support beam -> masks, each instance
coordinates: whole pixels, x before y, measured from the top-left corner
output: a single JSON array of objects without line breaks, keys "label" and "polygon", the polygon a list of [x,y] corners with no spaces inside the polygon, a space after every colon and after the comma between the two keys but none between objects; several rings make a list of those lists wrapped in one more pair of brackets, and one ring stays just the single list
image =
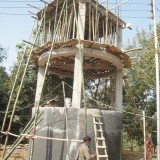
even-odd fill
[{"label": "support beam", "polygon": [[35,98],[35,102],[34,107],[36,107],[38,102],[39,102],[40,98],[40,96],[42,93],[42,87],[44,79],[44,77],[45,67],[39,67],[37,81],[37,85]]},{"label": "support beam", "polygon": [[115,107],[116,105],[116,110],[119,110],[117,111],[122,110],[122,83],[123,85],[122,81],[122,77],[123,75],[122,70],[117,70],[116,75],[116,102]]},{"label": "support beam", "polygon": [[[81,100],[82,84],[82,73],[83,75],[82,68],[83,55],[82,52],[82,46],[79,44],[78,43],[75,55],[75,59],[74,72],[74,79],[73,86],[72,103],[72,107],[80,108],[81,106]],[[86,4],[84,3],[79,2],[79,7],[78,18],[77,27],[78,25],[77,34],[77,38],[80,40],[84,40],[85,24],[86,7]]]}]

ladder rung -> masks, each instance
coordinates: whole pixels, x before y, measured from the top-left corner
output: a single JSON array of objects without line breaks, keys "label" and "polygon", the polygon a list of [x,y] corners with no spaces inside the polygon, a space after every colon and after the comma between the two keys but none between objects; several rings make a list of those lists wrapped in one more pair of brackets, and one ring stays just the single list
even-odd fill
[{"label": "ladder rung", "polygon": [[107,147],[105,146],[97,146],[97,148],[100,148],[105,149]]},{"label": "ladder rung", "polygon": [[100,122],[94,122],[94,124],[97,124],[102,125],[104,123]]},{"label": "ladder rung", "polygon": [[96,132],[104,132],[101,130],[96,130]]},{"label": "ladder rung", "polygon": [[103,117],[98,114],[94,114],[93,117],[97,117],[101,118]]},{"label": "ladder rung", "polygon": [[108,158],[108,155],[98,155],[99,158]]},{"label": "ladder rung", "polygon": [[98,137],[95,139],[100,140],[105,140],[105,138],[103,137]]}]

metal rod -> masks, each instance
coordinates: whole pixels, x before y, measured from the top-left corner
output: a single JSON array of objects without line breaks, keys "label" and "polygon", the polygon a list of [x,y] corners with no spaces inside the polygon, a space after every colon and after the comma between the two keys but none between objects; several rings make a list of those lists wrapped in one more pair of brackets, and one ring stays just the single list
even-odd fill
[{"label": "metal rod", "polygon": [[43,0],[39,0],[49,5],[49,6],[56,7],[51,4]]},{"label": "metal rod", "polygon": [[155,51],[155,60],[156,76],[156,98],[157,114],[157,159],[159,160],[160,158],[160,108],[159,95],[160,97],[159,90],[160,89],[159,82],[159,63],[158,48],[158,44],[157,31],[156,22],[155,7],[155,0],[151,0],[152,9],[153,13],[152,12],[153,16],[154,31],[154,35]]},{"label": "metal rod", "polygon": [[36,9],[41,10],[41,9],[35,6],[28,4],[27,5],[29,6]]},{"label": "metal rod", "polygon": [[30,13],[34,15],[36,15],[36,14],[30,11],[27,11]]},{"label": "metal rod", "polygon": [[129,1],[127,0],[124,1],[116,5],[109,9],[110,10],[114,9],[114,8],[118,7],[127,2]]},{"label": "metal rod", "polygon": [[22,41],[31,45],[35,47],[40,48],[40,47],[32,43],[25,40],[22,40]]}]

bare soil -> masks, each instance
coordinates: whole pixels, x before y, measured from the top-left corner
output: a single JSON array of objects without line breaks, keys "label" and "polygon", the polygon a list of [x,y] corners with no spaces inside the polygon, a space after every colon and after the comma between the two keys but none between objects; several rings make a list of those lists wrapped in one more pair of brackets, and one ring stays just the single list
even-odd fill
[{"label": "bare soil", "polygon": [[[26,160],[27,158],[27,145],[22,145],[18,146],[18,147],[10,157],[8,160]],[[144,154],[139,152],[135,152],[127,150],[125,150],[124,152],[123,150],[122,156],[122,160],[142,160],[144,158]],[[2,148],[1,147],[0,152],[0,160],[3,152]],[[155,156],[153,156],[152,160],[155,160]],[[8,151],[10,148],[11,147],[7,147]]]}]

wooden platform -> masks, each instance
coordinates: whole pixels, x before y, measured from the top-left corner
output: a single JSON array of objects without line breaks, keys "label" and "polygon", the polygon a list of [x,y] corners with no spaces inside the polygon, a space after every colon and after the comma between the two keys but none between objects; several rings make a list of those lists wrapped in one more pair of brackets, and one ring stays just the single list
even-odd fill
[{"label": "wooden platform", "polygon": [[[73,39],[68,41],[59,43],[53,43],[49,40],[47,43],[40,47],[34,50],[32,54],[32,61],[35,65],[39,66],[38,65],[39,58],[43,53],[50,52],[53,44],[53,50],[56,49],[69,47],[67,48],[74,48],[80,43],[84,48],[88,48],[103,51],[105,56],[105,53],[109,53],[112,55],[116,56],[122,63],[124,68],[129,68],[131,64],[131,62],[129,56],[125,54],[120,50],[116,47],[113,45],[109,45],[98,43],[92,41],[82,40],[78,41],[77,39]],[[116,66],[108,61],[106,61],[100,58],[90,56],[88,57],[84,55],[83,61],[84,71],[86,77],[91,79],[94,78],[102,78],[107,76],[115,72],[116,70]],[[50,66],[49,69],[52,74],[62,75],[66,77],[73,77],[74,63],[74,55],[68,56],[64,56],[59,55],[59,56],[55,58],[51,58],[50,62]]]}]

